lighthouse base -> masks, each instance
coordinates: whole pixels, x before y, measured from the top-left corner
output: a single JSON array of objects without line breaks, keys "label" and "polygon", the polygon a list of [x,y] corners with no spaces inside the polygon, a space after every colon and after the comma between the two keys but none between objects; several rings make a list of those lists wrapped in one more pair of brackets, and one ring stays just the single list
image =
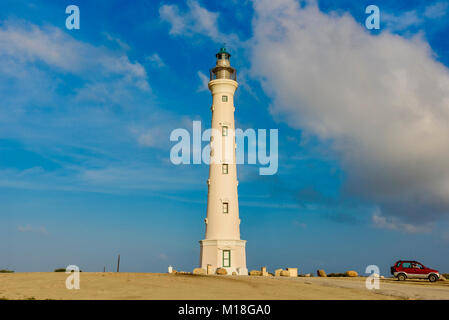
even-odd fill
[{"label": "lighthouse base", "polygon": [[216,268],[223,268],[227,270],[227,274],[232,275],[234,272],[238,275],[248,275],[248,271],[246,267],[246,254],[245,252],[246,240],[214,240],[207,239],[199,241],[201,250],[200,257],[200,267],[215,275]]}]

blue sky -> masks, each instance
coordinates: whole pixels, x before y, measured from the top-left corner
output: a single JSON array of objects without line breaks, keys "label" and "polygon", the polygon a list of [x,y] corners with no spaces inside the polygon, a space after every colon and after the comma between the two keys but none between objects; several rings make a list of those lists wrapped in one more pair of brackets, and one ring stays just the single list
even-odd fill
[{"label": "blue sky", "polygon": [[[0,5],[0,267],[21,271],[48,271],[74,263],[86,271],[114,270],[117,254],[121,254],[121,270],[133,272],[165,272],[168,265],[188,271],[199,264],[199,241],[204,237],[208,169],[206,165],[173,165],[170,161],[170,132],[178,127],[191,130],[192,120],[201,120],[204,127],[209,126],[211,98],[203,80],[215,62],[213,57],[224,41],[232,55],[231,62],[238,70],[239,87],[235,98],[237,127],[279,130],[279,171],[273,176],[259,176],[259,165],[238,166],[241,227],[241,238],[247,240],[247,262],[250,269],[266,265],[270,269],[297,265],[303,274],[321,268],[333,273],[353,269],[363,274],[367,265],[376,264],[384,274],[395,260],[411,258],[447,272],[449,260],[443,253],[449,249],[449,175],[447,167],[449,132],[449,7],[446,1],[323,1],[307,3],[290,0],[270,1],[133,1],[92,1],[62,2],[5,0]],[[365,29],[365,7],[375,3],[381,11],[381,30]],[[72,3],[80,6],[81,29],[67,31],[65,8]]]}]

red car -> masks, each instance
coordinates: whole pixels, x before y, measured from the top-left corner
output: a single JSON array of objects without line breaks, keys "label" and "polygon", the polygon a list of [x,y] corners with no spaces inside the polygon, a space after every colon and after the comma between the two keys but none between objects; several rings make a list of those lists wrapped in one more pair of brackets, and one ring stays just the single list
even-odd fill
[{"label": "red car", "polygon": [[402,281],[408,278],[413,279],[427,279],[431,282],[434,282],[438,280],[440,276],[438,271],[436,270],[425,267],[424,265],[416,261],[404,260],[400,260],[395,263],[395,265],[391,267],[391,274],[399,280]]}]

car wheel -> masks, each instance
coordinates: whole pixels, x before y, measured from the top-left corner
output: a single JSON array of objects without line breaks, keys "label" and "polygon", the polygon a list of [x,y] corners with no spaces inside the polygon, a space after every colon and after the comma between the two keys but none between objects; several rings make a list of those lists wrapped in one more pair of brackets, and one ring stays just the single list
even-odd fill
[{"label": "car wheel", "polygon": [[402,273],[397,276],[397,277],[399,281],[403,281],[406,280],[406,275]]},{"label": "car wheel", "polygon": [[430,282],[436,282],[438,278],[437,277],[435,274],[430,274],[428,278]]}]

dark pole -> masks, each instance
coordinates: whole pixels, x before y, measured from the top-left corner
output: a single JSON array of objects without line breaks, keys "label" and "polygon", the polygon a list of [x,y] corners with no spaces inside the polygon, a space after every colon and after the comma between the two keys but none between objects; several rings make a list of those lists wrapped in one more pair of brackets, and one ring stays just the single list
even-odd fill
[{"label": "dark pole", "polygon": [[119,272],[120,262],[120,253],[118,256],[117,272]]},{"label": "dark pole", "polygon": [[104,271],[102,272],[105,272],[105,265],[104,267]]}]

